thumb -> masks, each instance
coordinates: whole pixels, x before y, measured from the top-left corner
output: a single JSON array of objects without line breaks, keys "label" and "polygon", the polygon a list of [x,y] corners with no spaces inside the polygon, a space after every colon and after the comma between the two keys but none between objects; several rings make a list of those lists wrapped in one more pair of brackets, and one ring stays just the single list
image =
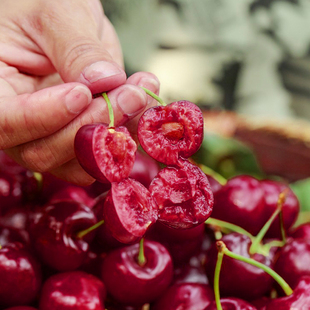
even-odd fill
[{"label": "thumb", "polygon": [[[30,16],[29,31],[31,36],[40,47],[50,60],[60,75],[64,82],[80,82],[86,85],[93,93],[97,93],[110,90],[125,83],[126,79],[126,75],[119,61],[121,53],[120,45],[116,33],[108,20],[104,15],[102,7],[98,5],[99,0],[77,0],[73,1],[69,0],[57,0],[53,1],[41,1],[39,9]],[[93,6],[96,6],[97,10],[95,15]]]}]

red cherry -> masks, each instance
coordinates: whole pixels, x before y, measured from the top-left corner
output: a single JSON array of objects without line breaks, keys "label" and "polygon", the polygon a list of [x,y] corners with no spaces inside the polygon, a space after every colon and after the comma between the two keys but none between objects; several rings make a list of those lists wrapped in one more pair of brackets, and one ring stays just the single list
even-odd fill
[{"label": "red cherry", "polygon": [[[222,308],[222,310],[257,310],[257,309],[254,305],[250,304],[250,303],[238,298],[231,297],[229,298],[223,298],[220,300]],[[217,307],[215,302],[214,301],[204,310],[217,310]]]},{"label": "red cherry", "polygon": [[164,106],[157,106],[146,110],[140,118],[138,126],[138,138],[141,145],[145,152],[158,161],[165,164],[170,165],[176,164],[180,156],[184,158],[188,158],[194,154],[200,148],[203,138],[203,116],[201,111],[195,104],[188,101],[177,101]]}]

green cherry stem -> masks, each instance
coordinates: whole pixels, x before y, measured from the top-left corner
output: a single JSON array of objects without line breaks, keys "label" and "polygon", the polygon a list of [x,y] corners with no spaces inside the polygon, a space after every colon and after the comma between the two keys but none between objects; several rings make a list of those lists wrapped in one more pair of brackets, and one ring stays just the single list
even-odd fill
[{"label": "green cherry stem", "polygon": [[81,231],[76,234],[76,237],[79,239],[83,238],[86,235],[99,227],[104,224],[104,220],[102,220],[100,221],[86,229]]},{"label": "green cherry stem", "polygon": [[290,295],[294,292],[293,291],[292,289],[284,279],[272,269],[269,267],[251,258],[245,257],[230,251],[222,241],[217,241],[217,247],[222,247],[222,250],[224,254],[234,259],[236,259],[257,267],[263,270],[273,278],[280,286],[288,297]]},{"label": "green cherry stem", "polygon": [[218,252],[217,259],[214,276],[214,293],[217,310],[222,310],[222,308],[220,300],[220,291],[219,287],[220,273],[223,259],[224,255],[223,248],[224,243],[222,242],[217,242],[217,244],[216,244]]},{"label": "green cherry stem", "polygon": [[228,180],[221,175],[209,167],[202,164],[198,164],[199,168],[206,174],[212,177],[222,185],[222,186],[226,184]]},{"label": "green cherry stem", "polygon": [[219,227],[222,229],[220,230],[226,229],[230,231],[236,232],[247,236],[253,241],[255,237],[247,231],[241,227],[231,223],[220,220],[213,218],[209,217],[206,221],[205,223],[210,225],[213,226]]},{"label": "green cherry stem", "polygon": [[139,266],[143,267],[145,265],[146,261],[145,255],[144,252],[144,238],[142,238],[139,243],[139,249],[138,258],[138,262]]},{"label": "green cherry stem", "polygon": [[41,192],[43,188],[43,176],[42,174],[38,172],[34,172],[33,175],[37,183],[38,188],[39,192]]},{"label": "green cherry stem", "polygon": [[151,91],[141,86],[141,87],[146,93],[148,95],[155,99],[160,105],[165,106],[167,105],[161,98]]},{"label": "green cherry stem", "polygon": [[109,113],[109,118],[110,122],[109,124],[109,128],[114,128],[114,113],[112,107],[112,105],[108,97],[106,92],[102,93],[102,95],[105,100],[106,101]]}]

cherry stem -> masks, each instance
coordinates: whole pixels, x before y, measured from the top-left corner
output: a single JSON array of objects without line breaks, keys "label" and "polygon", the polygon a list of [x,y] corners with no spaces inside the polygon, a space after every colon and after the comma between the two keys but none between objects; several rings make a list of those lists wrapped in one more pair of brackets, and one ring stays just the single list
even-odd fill
[{"label": "cherry stem", "polygon": [[76,237],[80,239],[82,238],[89,233],[96,229],[104,224],[104,220],[102,220],[100,221],[86,229],[81,231],[76,234]]},{"label": "cherry stem", "polygon": [[[286,198],[287,193],[287,189],[286,189],[280,193],[279,196],[276,209],[268,220],[265,224],[261,229],[257,235],[253,240],[248,253],[252,254],[257,253],[259,247],[261,242],[272,224],[277,216],[282,213],[282,208]],[[283,219],[281,222],[281,218],[280,216],[280,221],[283,225]],[[282,230],[281,228],[281,232],[282,234]]]},{"label": "cherry stem", "polygon": [[220,273],[223,259],[224,255],[223,249],[223,245],[225,246],[223,242],[216,243],[218,252],[217,259],[214,276],[214,293],[217,310],[222,310],[222,308],[220,300],[220,291],[219,287]]},{"label": "cherry stem", "polygon": [[219,227],[222,229],[220,230],[226,229],[230,231],[236,232],[247,236],[253,241],[255,237],[247,231],[241,227],[231,223],[220,220],[213,218],[209,217],[206,221],[205,223],[214,226]]},{"label": "cherry stem", "polygon": [[211,176],[212,177],[222,185],[222,186],[226,184],[228,180],[221,175],[209,167],[202,164],[198,164],[198,165],[202,171],[206,174]]},{"label": "cherry stem", "polygon": [[165,106],[167,105],[161,98],[151,91],[141,86],[141,87],[146,93],[147,94],[156,100],[160,105]]},{"label": "cherry stem", "polygon": [[34,172],[33,175],[36,181],[38,186],[38,189],[41,193],[43,186],[43,176],[42,174],[38,172]]},{"label": "cherry stem", "polygon": [[106,92],[105,92],[103,93],[102,94],[102,95],[105,100],[106,101],[109,113],[109,117],[110,121],[109,128],[114,128],[114,111],[113,113],[112,105],[108,97]]},{"label": "cherry stem", "polygon": [[139,249],[138,258],[138,262],[139,266],[143,267],[145,265],[146,261],[145,255],[144,252],[144,238],[142,238],[139,243]]},{"label": "cherry stem", "polygon": [[259,268],[266,272],[269,275],[278,283],[288,297],[290,295],[294,292],[293,291],[286,281],[278,274],[272,269],[269,267],[251,258],[245,257],[236,253],[229,251],[223,241],[217,241],[217,247],[222,247],[223,249],[222,250],[224,254],[234,259],[236,259],[244,262]]}]

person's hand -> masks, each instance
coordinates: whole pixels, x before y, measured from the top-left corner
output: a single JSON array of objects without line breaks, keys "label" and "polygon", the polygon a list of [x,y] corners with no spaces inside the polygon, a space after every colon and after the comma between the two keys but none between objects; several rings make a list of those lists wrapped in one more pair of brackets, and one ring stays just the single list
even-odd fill
[{"label": "person's hand", "polygon": [[97,122],[109,122],[106,103],[101,96],[93,100],[91,95],[107,91],[114,110],[116,126],[138,115],[151,100],[139,86],[143,86],[158,94],[159,83],[156,77],[150,73],[140,72],[135,74],[127,79],[124,70],[121,50],[116,33],[104,14],[99,0],[0,0],[0,149],[4,150],[20,164],[31,170],[41,172],[48,171],[70,182],[86,185],[94,181],[79,165],[74,154],[73,142],[76,132],[82,125]]}]

